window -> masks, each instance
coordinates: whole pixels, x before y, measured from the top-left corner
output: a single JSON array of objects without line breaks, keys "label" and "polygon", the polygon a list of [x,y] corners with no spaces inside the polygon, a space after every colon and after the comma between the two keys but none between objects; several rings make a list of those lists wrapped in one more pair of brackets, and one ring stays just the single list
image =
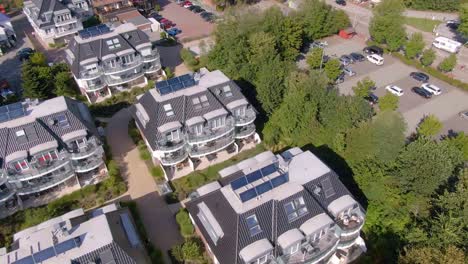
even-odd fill
[{"label": "window", "polygon": [[289,254],[293,254],[297,252],[298,252],[300,244],[301,243],[296,243],[296,244],[290,247]]},{"label": "window", "polygon": [[241,117],[245,115],[245,109],[246,111],[245,107],[242,107],[235,109],[235,115]]},{"label": "window", "polygon": [[112,68],[115,68],[117,66],[116,61],[117,60],[111,60],[108,62],[108,66]]},{"label": "window", "polygon": [[28,142],[28,140],[26,136],[25,132],[22,128],[21,130],[16,131],[17,142],[20,144],[24,144]]},{"label": "window", "polygon": [[268,259],[268,256],[270,255],[267,255],[263,256],[256,260],[258,261],[254,262],[254,263],[258,264],[262,264],[267,263]]},{"label": "window", "polygon": [[58,156],[55,150],[53,150],[51,151],[36,155],[35,158],[36,158],[38,163],[42,166],[47,165],[48,162],[52,160],[57,160],[58,158]]},{"label": "window", "polygon": [[227,85],[223,87],[223,90],[225,97],[231,97],[233,95],[231,90],[230,86]]},{"label": "window", "polygon": [[174,115],[174,112],[172,108],[171,104],[165,104],[163,107],[165,111],[166,115],[167,116],[169,117]]},{"label": "window", "polygon": [[16,136],[18,137],[25,136],[25,134],[24,130],[19,130],[17,131],[16,132]]},{"label": "window", "polygon": [[250,235],[253,236],[262,232],[255,214],[253,215],[251,215],[246,218],[246,222],[250,232]]},{"label": "window", "polygon": [[166,137],[168,141],[175,141],[179,139],[179,130],[176,130],[172,131],[166,134]]},{"label": "window", "polygon": [[129,54],[129,55],[122,56],[121,59],[123,64],[129,64],[133,62],[134,61],[134,57],[133,54]]},{"label": "window", "polygon": [[119,39],[115,38],[111,40],[107,40],[106,43],[107,44],[109,49],[111,50],[116,48],[120,48],[121,46],[120,42],[119,44]]},{"label": "window", "polygon": [[203,130],[203,124],[196,124],[198,125],[194,125],[193,128],[194,133],[198,135],[202,134]]},{"label": "window", "polygon": [[57,116],[58,125],[62,128],[66,128],[71,126],[70,125],[67,118],[65,114],[61,114]]},{"label": "window", "polygon": [[210,121],[211,123],[211,127],[213,128],[217,128],[221,127],[225,125],[225,117],[219,117],[221,118],[217,118]]},{"label": "window", "polygon": [[299,197],[290,202],[286,203],[284,206],[286,212],[288,217],[288,220],[291,222],[304,215],[308,212],[307,208],[304,201],[303,197]]},{"label": "window", "polygon": [[209,103],[206,95],[203,95],[199,97],[194,97],[192,100],[192,102],[194,106],[195,110],[200,110],[198,109],[204,108],[209,106]]},{"label": "window", "polygon": [[19,172],[21,172],[21,171],[29,169],[28,163],[26,159],[21,160],[17,161],[16,161],[12,163],[15,169]]},{"label": "window", "polygon": [[78,139],[77,138],[76,143],[79,148],[82,148],[86,146],[86,139],[84,138],[80,138],[82,139]]}]

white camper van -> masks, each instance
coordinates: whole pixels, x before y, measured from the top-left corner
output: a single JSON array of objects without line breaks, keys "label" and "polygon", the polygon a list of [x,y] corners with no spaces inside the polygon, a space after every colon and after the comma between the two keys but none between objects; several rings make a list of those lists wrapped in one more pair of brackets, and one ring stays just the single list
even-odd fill
[{"label": "white camper van", "polygon": [[462,44],[458,42],[448,38],[444,37],[436,37],[433,42],[432,45],[437,48],[452,53],[457,53],[460,49],[462,45]]}]

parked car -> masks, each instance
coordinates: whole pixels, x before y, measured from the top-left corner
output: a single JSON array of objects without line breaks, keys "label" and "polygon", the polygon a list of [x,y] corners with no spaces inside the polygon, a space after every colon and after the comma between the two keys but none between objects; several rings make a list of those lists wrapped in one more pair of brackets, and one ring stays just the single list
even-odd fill
[{"label": "parked car", "polygon": [[9,96],[14,94],[12,90],[11,89],[10,85],[6,79],[2,79],[1,81],[0,79],[0,94],[3,98],[7,99],[8,97]]},{"label": "parked car", "polygon": [[339,60],[341,64],[341,65],[346,66],[350,64],[351,62],[347,56],[341,56],[339,59]]},{"label": "parked car", "polygon": [[403,89],[400,88],[400,87],[393,85],[389,85],[385,87],[386,90],[391,93],[397,96],[399,96],[399,97],[404,95]]},{"label": "parked car", "polygon": [[378,103],[379,97],[374,94],[375,93],[371,93],[363,99],[367,100],[371,105],[374,105]]},{"label": "parked car", "polygon": [[335,0],[336,4],[343,6],[346,6],[346,1],[344,0]]},{"label": "parked car", "polygon": [[341,74],[337,79],[335,82],[337,84],[343,83],[344,81],[344,74]]},{"label": "parked car", "polygon": [[151,17],[155,19],[155,20],[159,22],[163,19],[164,19],[160,14],[154,13],[150,15],[152,16]]},{"label": "parked car", "polygon": [[360,62],[365,60],[365,58],[362,54],[355,52],[353,54],[352,52],[349,56],[355,61],[359,61]]},{"label": "parked car", "polygon": [[368,46],[363,49],[363,53],[364,52],[367,54],[376,54],[382,56],[383,54],[383,49],[379,47],[375,46]]},{"label": "parked car", "polygon": [[353,76],[357,74],[351,69],[352,68],[346,67],[344,69],[343,67],[343,71],[346,75],[350,76]]},{"label": "parked car", "polygon": [[468,120],[468,110],[466,110],[459,113],[460,118],[461,117],[467,120]]},{"label": "parked car", "polygon": [[421,89],[422,88],[431,93],[434,95],[440,95],[442,91],[440,88],[432,84],[426,83],[425,83],[421,85]]},{"label": "parked car", "polygon": [[463,45],[459,42],[446,37],[438,36],[440,37],[436,37],[431,45],[439,49],[452,53],[458,53]]},{"label": "parked car", "polygon": [[192,5],[192,2],[190,1],[183,1],[179,2],[180,7],[181,6],[186,6],[184,5],[188,4]]},{"label": "parked car", "polygon": [[198,8],[200,7],[196,5],[192,5],[186,8],[191,11],[196,8]]},{"label": "parked car", "polygon": [[460,21],[456,20],[449,20],[446,22],[446,26],[451,29],[456,31],[456,29],[457,31],[460,24]]},{"label": "parked car", "polygon": [[211,17],[214,15],[212,13],[208,12],[204,11],[206,12],[201,12],[200,15],[202,17]]},{"label": "parked car", "polygon": [[36,52],[31,48],[23,48],[17,52],[16,56],[20,61],[24,61],[29,59],[32,54]]},{"label": "parked car", "polygon": [[198,6],[198,7],[192,10],[192,12],[197,13],[205,12],[206,10]]},{"label": "parked car", "polygon": [[175,27],[168,29],[167,32],[169,36],[173,36],[174,37],[182,32],[181,30]]},{"label": "parked car", "polygon": [[384,64],[384,58],[376,54],[372,54],[367,56],[368,61],[374,64],[379,65],[379,66]]},{"label": "parked car", "polygon": [[427,82],[429,80],[429,76],[421,72],[411,72],[410,75],[412,78],[418,81],[423,82]]},{"label": "parked car", "polygon": [[345,58],[347,60],[352,64],[355,62],[351,56],[347,55],[342,55],[341,58]]},{"label": "parked car", "polygon": [[183,6],[184,8],[188,8],[192,6],[193,4],[190,2],[186,2]]},{"label": "parked car", "polygon": [[420,87],[414,87],[413,86],[412,91],[415,93],[427,99],[430,99],[432,97],[432,93],[431,93]]},{"label": "parked car", "polygon": [[314,41],[313,44],[315,44],[317,47],[324,48],[328,46],[328,42],[324,41]]}]

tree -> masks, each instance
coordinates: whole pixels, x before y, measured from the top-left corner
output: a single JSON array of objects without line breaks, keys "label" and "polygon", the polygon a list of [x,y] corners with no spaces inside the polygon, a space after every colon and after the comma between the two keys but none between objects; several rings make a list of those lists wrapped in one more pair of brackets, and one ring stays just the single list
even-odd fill
[{"label": "tree", "polygon": [[184,261],[184,253],[182,247],[182,245],[176,245],[172,247],[171,254],[175,259],[181,263],[185,262]]},{"label": "tree", "polygon": [[455,67],[457,63],[457,58],[455,54],[452,54],[446,58],[440,63],[438,67],[441,71],[448,72],[452,71]]},{"label": "tree", "polygon": [[448,142],[458,149],[463,153],[464,160],[468,161],[468,136],[467,134],[466,136],[464,132],[461,132],[456,135],[457,136],[450,137],[448,138]]},{"label": "tree", "polygon": [[405,56],[410,59],[412,59],[418,56],[423,50],[425,45],[422,34],[419,32],[415,33],[413,33],[409,41],[407,42],[405,52]]},{"label": "tree", "polygon": [[338,59],[329,59],[325,65],[324,69],[327,76],[330,81],[333,82],[342,74],[341,65],[341,64]]},{"label": "tree", "polygon": [[183,244],[182,248],[183,256],[184,256],[184,260],[194,261],[195,260],[199,260],[202,256],[201,248],[197,242],[193,240],[188,240]]},{"label": "tree", "polygon": [[307,64],[309,65],[311,69],[316,69],[320,68],[322,63],[323,63],[323,49],[321,48],[314,48],[308,52],[306,59]]},{"label": "tree", "polygon": [[459,9],[459,14],[460,24],[458,28],[458,31],[466,36],[468,36],[468,3],[465,3],[461,5]]},{"label": "tree", "polygon": [[431,114],[431,115],[426,116],[419,125],[417,129],[418,134],[421,136],[427,137],[429,138],[434,136],[438,134],[441,130],[443,126],[443,124],[439,121],[437,117]]},{"label": "tree", "polygon": [[46,56],[42,53],[38,52],[35,52],[30,58],[30,63],[34,66],[47,66],[47,60]]},{"label": "tree", "polygon": [[73,79],[69,73],[67,72],[59,72],[55,77],[54,84],[55,82],[55,87],[54,94],[57,96],[62,96],[75,97],[77,96],[77,92],[75,87],[75,83]]},{"label": "tree", "polygon": [[368,77],[365,78],[357,83],[356,86],[352,87],[355,96],[362,98],[368,97],[370,93],[372,88],[375,87],[375,82]]},{"label": "tree", "polygon": [[434,247],[426,247],[411,247],[408,249],[406,249],[404,255],[401,255],[399,259],[399,263],[404,264],[461,264],[465,263],[465,256],[463,250],[453,246],[449,246],[448,248],[441,250]]},{"label": "tree", "polygon": [[384,0],[374,8],[373,17],[370,23],[369,30],[370,34],[375,41],[381,44],[387,44],[389,49],[392,51],[395,51],[402,47],[406,39],[406,34],[404,26],[404,18],[403,16],[404,6],[401,0]]},{"label": "tree", "polygon": [[30,62],[28,62],[23,64],[22,68],[22,72],[23,90],[24,88],[23,96],[27,98],[47,99],[47,98],[51,97],[53,89],[53,78],[52,73],[50,67],[44,66],[36,66]]},{"label": "tree", "polygon": [[397,109],[398,108],[399,98],[399,97],[388,92],[387,91],[386,95],[382,96],[379,101],[379,107],[381,111],[393,111]]},{"label": "tree", "polygon": [[421,63],[425,66],[430,66],[434,61],[436,57],[436,54],[434,50],[430,49],[426,49],[422,54],[421,59],[420,58]]}]

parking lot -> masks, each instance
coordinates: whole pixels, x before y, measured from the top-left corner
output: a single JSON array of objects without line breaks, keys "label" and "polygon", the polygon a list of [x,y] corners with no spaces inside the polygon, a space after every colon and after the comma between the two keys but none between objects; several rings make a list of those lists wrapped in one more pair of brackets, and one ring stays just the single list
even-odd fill
[{"label": "parking lot", "polygon": [[[414,132],[418,124],[425,115],[433,114],[439,118],[444,124],[444,131],[454,130],[455,131],[464,131],[468,133],[468,121],[459,117],[458,113],[464,110],[468,109],[468,93],[432,77],[428,82],[434,84],[442,89],[442,95],[434,96],[430,99],[426,99],[412,92],[411,88],[422,84],[409,76],[410,73],[417,70],[402,63],[397,59],[384,54],[384,65],[378,66],[371,63],[366,60],[362,62],[357,62],[348,66],[357,74],[353,76],[346,76],[344,82],[338,85],[341,93],[346,94],[353,94],[352,88],[359,81],[367,77],[373,80],[376,84],[377,88],[374,92],[379,98],[386,94],[385,86],[392,84],[404,89],[404,95],[400,97],[399,110],[406,119],[408,126],[408,134]],[[332,38],[328,40],[329,46],[325,48],[325,54],[336,57],[353,52],[362,52],[365,44],[358,39],[350,40],[344,40],[337,38]]]},{"label": "parking lot", "polygon": [[162,11],[158,13],[160,13],[163,17],[168,19],[175,23],[177,28],[181,29],[183,31],[176,37],[182,42],[196,39],[209,36],[213,32],[214,28],[214,24],[204,21],[200,16],[200,15],[192,12],[183,7],[180,6],[174,2],[165,1],[161,3]]}]

